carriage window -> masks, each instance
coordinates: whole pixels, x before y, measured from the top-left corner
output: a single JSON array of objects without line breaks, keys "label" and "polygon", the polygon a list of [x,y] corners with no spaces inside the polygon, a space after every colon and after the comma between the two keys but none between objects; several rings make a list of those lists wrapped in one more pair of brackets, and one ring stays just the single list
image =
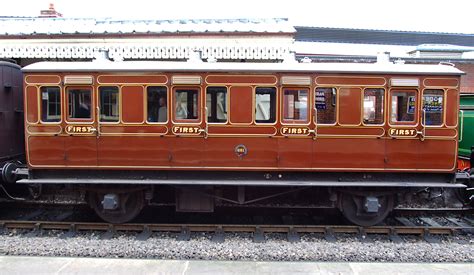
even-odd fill
[{"label": "carriage window", "polygon": [[307,122],[308,118],[308,89],[285,89],[283,93],[283,118],[285,122],[294,122],[292,121],[301,122]]},{"label": "carriage window", "polygon": [[119,95],[118,87],[110,87],[104,86],[99,88],[100,112],[100,122],[119,122],[119,109],[118,105]]},{"label": "carriage window", "polygon": [[41,121],[46,122],[59,122],[61,119],[61,108],[60,91],[59,87],[41,87]]},{"label": "carriage window", "polygon": [[147,118],[148,122],[166,122],[168,118],[167,117],[167,91],[166,87],[158,87],[147,87]]},{"label": "carriage window", "polygon": [[391,115],[390,122],[413,122],[415,119],[415,113],[417,104],[416,99],[416,92],[412,91],[395,91],[391,93]]},{"label": "carriage window", "polygon": [[337,93],[337,88],[316,88],[315,95],[315,106],[317,113],[317,124],[334,124],[336,121],[336,109],[337,101],[336,97]]},{"label": "carriage window", "polygon": [[71,89],[68,89],[68,119],[92,119],[91,108],[91,90],[88,88],[75,88]]},{"label": "carriage window", "polygon": [[194,120],[198,119],[198,89],[177,89],[174,91],[175,107],[175,119],[182,120]]},{"label": "carriage window", "polygon": [[256,88],[255,95],[255,123],[274,123],[276,120],[276,88],[272,87],[262,87]]},{"label": "carriage window", "polygon": [[207,110],[208,122],[214,123],[218,123],[227,122],[227,102],[226,104],[227,96],[227,87],[208,87],[206,93],[206,104]]},{"label": "carriage window", "polygon": [[443,104],[444,90],[425,90],[423,93],[423,109],[425,112],[423,120],[425,125],[443,125]]},{"label": "carriage window", "polygon": [[384,124],[384,97],[385,89],[364,89],[364,118],[363,120],[364,124]]}]

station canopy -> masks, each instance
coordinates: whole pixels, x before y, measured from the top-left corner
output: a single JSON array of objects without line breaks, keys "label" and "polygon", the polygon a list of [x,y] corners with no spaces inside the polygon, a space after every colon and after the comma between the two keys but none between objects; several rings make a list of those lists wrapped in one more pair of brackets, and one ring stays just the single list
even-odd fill
[{"label": "station canopy", "polygon": [[94,58],[95,53],[100,50],[105,50],[109,52],[109,57],[115,60],[173,60],[188,59],[191,52],[200,51],[203,59],[225,60],[229,61],[242,60],[257,60],[274,61],[283,60],[290,50],[296,30],[286,19],[230,19],[218,20],[214,19],[206,20],[129,20],[74,18],[24,18],[0,17],[0,58],[55,60],[85,60]]}]

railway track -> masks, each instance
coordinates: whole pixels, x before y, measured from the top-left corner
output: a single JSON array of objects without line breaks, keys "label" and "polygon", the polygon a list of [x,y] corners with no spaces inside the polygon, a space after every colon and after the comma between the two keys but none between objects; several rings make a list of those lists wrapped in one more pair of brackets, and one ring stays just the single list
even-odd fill
[{"label": "railway track", "polygon": [[171,232],[178,233],[177,240],[190,240],[192,232],[201,232],[214,233],[213,240],[219,242],[224,241],[224,233],[251,233],[255,242],[261,242],[265,240],[265,234],[270,233],[276,233],[287,234],[288,241],[293,242],[300,240],[300,234],[314,233],[323,234],[326,241],[335,241],[338,234],[350,234],[357,235],[361,240],[368,239],[370,235],[386,235],[391,240],[395,242],[402,242],[401,235],[417,235],[431,243],[441,242],[438,236],[444,235],[465,234],[474,234],[474,224],[472,220],[457,220],[454,218],[449,218],[454,225],[444,226],[379,226],[365,227],[342,225],[272,225],[263,224],[261,225],[239,224],[149,224],[139,223],[119,224],[115,225],[106,223],[94,222],[67,222],[45,221],[30,221],[0,220],[0,232],[4,232],[10,230],[29,230],[27,236],[37,236],[48,230],[57,230],[64,231],[64,237],[72,237],[80,232],[89,231],[98,231],[102,232],[102,238],[107,239],[112,238],[116,233],[123,232],[132,232],[137,233],[137,240],[145,240],[151,237],[153,233],[160,232]]},{"label": "railway track", "polygon": [[[473,209],[465,208],[442,208],[438,209],[422,208],[396,208],[386,225],[368,227],[364,227],[341,224],[328,221],[315,221],[311,219],[314,214],[307,209],[300,209],[302,212],[282,212],[277,209],[271,208],[261,212],[261,216],[255,211],[249,211],[247,207],[236,212],[222,211],[226,213],[234,213],[237,218],[230,221],[215,214],[214,219],[209,220],[201,216],[196,217],[182,216],[165,216],[160,218],[144,217],[136,223],[119,224],[115,225],[96,221],[88,219],[91,210],[84,204],[54,204],[38,207],[34,204],[29,205],[12,203],[3,203],[6,214],[16,206],[19,212],[12,216],[0,216],[0,232],[7,232],[11,230],[23,230],[27,236],[37,236],[46,231],[64,231],[63,235],[71,237],[83,232],[100,231],[103,238],[112,238],[116,234],[127,232],[134,232],[139,240],[145,240],[151,237],[153,233],[162,232],[168,232],[177,233],[178,240],[189,240],[193,232],[204,232],[213,234],[213,240],[220,241],[224,240],[225,233],[251,233],[255,242],[265,241],[265,234],[277,233],[286,234],[289,242],[299,241],[301,234],[307,234],[311,233],[320,234],[328,241],[336,241],[338,235],[345,234],[356,236],[361,240],[368,240],[373,235],[384,235],[394,242],[402,242],[401,236],[419,236],[429,242],[439,242],[441,236],[450,236],[458,234],[474,234],[474,228]],[[161,207],[159,211],[154,210],[152,214],[166,212],[166,208]],[[268,221],[261,218],[264,214],[271,217]],[[292,217],[290,213],[299,213]]]}]

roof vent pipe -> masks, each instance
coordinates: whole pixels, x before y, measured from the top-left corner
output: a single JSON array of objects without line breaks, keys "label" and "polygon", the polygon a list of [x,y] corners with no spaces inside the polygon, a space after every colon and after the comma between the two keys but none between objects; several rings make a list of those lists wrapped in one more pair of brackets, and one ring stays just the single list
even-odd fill
[{"label": "roof vent pipe", "polygon": [[189,56],[187,60],[187,62],[200,63],[202,63],[203,62],[201,52],[202,51],[198,49],[194,49],[189,52]]},{"label": "roof vent pipe", "polygon": [[213,56],[211,56],[207,58],[207,62],[210,63],[216,63],[217,61],[217,59]]},{"label": "roof vent pipe", "polygon": [[296,56],[295,52],[289,52],[284,56],[283,63],[293,64],[294,63],[298,63],[297,59],[296,61]]},{"label": "roof vent pipe", "polygon": [[440,63],[439,61],[439,65],[446,65],[450,66],[455,67],[455,64],[450,62],[445,61],[441,61]]},{"label": "roof vent pipe", "polygon": [[109,54],[108,50],[103,48],[101,48],[94,52],[94,57],[93,61],[96,62],[110,61]]},{"label": "roof vent pipe", "polygon": [[399,58],[400,59],[395,60],[394,63],[397,64],[405,64],[405,60],[403,60]]},{"label": "roof vent pipe", "polygon": [[385,64],[390,63],[390,52],[379,52],[377,55],[377,62],[375,63],[383,63]]}]

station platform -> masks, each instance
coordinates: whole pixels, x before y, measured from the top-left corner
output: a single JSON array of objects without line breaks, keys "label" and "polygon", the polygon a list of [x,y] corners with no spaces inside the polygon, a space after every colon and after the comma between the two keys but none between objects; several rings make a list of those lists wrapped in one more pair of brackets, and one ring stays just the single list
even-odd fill
[{"label": "station platform", "polygon": [[474,275],[474,264],[464,263],[361,263],[339,262],[286,262],[234,261],[167,260],[141,259],[93,258],[46,257],[8,256],[0,256],[0,274],[135,274],[180,274],[184,275],[193,274],[236,274],[240,275],[255,274],[356,274],[382,274],[386,275],[397,274],[421,274],[440,275],[459,274]]}]

